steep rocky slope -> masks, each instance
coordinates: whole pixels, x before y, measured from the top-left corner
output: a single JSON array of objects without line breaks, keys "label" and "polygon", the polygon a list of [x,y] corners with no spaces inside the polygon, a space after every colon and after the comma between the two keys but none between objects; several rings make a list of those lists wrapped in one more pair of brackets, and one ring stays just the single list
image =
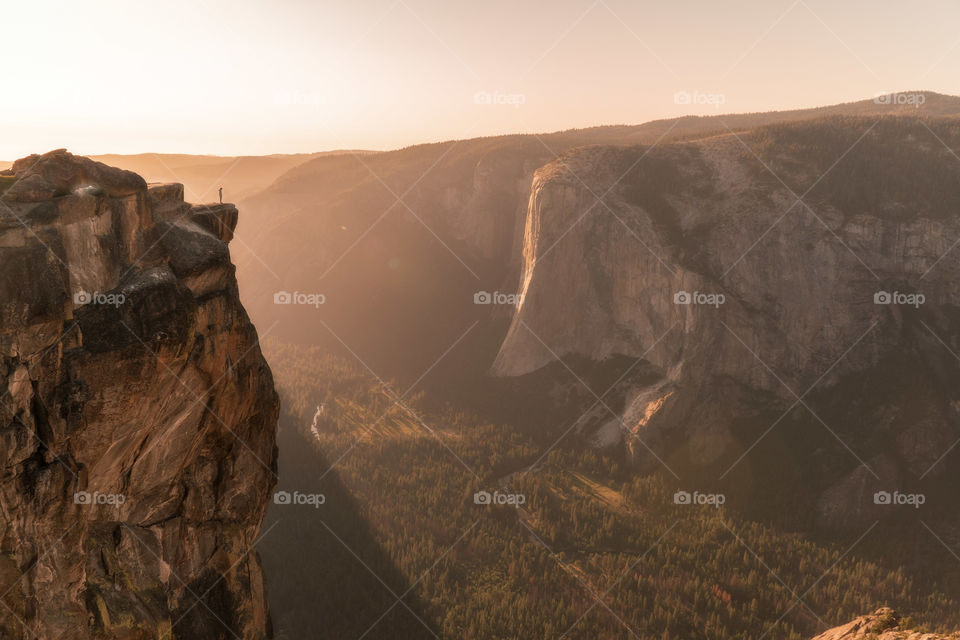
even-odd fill
[{"label": "steep rocky slope", "polygon": [[185,203],[181,185],[148,186],[139,176],[60,151],[20,159],[0,181],[0,310],[2,475],[0,483],[0,636],[7,638],[267,638],[269,618],[255,543],[275,476],[275,427],[279,407],[269,370],[259,351],[256,332],[240,303],[228,248],[238,213],[232,205],[196,206]]},{"label": "steep rocky slope", "polygon": [[862,616],[847,624],[836,627],[817,636],[812,640],[955,640],[960,639],[960,632],[947,635],[910,630],[909,626],[897,612],[889,608],[884,607],[869,615]]},{"label": "steep rocky slope", "polygon": [[746,482],[755,477],[766,455],[752,450],[754,442],[784,447],[772,470],[781,477],[805,482],[805,492],[820,496],[815,508],[823,524],[865,523],[890,510],[872,503],[874,491],[895,489],[920,480],[948,479],[956,461],[945,455],[960,435],[957,353],[960,252],[951,251],[960,235],[960,160],[952,150],[960,144],[960,121],[852,118],[784,125],[655,148],[594,147],[575,150],[538,171],[533,183],[525,235],[522,300],[493,368],[498,375],[519,377],[564,357],[598,362],[624,355],[647,362],[658,381],[619,390],[623,406],[584,417],[581,429],[637,435],[625,441],[650,468],[660,468],[648,451],[681,466],[716,465],[715,478],[731,468]]}]

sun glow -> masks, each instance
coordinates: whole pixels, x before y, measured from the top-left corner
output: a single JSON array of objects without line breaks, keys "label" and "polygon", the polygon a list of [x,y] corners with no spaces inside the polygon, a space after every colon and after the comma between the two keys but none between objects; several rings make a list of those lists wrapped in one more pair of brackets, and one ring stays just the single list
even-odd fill
[{"label": "sun glow", "polygon": [[[783,109],[860,99],[881,91],[921,89],[960,94],[956,70],[960,57],[954,25],[960,22],[960,5],[925,0],[918,3],[831,3],[824,0],[787,4],[765,2],[640,4],[619,0],[597,3],[558,1],[545,11],[534,3],[488,2],[469,9],[429,0],[277,3],[173,0],[161,4],[42,0],[4,4],[2,18],[6,56],[0,112],[0,160],[65,146],[79,153],[175,152],[233,154],[286,153],[341,148],[390,148],[435,140],[643,121],[692,113],[708,114]],[[677,101],[676,94],[723,96],[723,100]],[[922,41],[900,34],[926,33]]]}]

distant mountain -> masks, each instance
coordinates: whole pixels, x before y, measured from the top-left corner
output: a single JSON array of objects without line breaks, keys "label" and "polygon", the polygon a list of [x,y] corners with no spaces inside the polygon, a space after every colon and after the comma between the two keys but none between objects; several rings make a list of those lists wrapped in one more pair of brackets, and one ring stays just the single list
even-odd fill
[{"label": "distant mountain", "polygon": [[[881,100],[867,100],[809,109],[711,116],[690,116],[652,121],[638,125],[613,125],[570,130],[540,135],[544,140],[558,144],[554,151],[581,144],[648,144],[665,135],[664,140],[681,139],[724,131],[727,126],[736,130],[782,121],[791,121],[835,115],[874,115],[897,114],[936,117],[960,114],[960,97],[928,92],[912,91],[894,95],[924,95],[923,104],[885,102]],[[217,188],[222,185],[232,202],[247,198],[269,187],[274,180],[288,171],[315,159],[333,156],[365,155],[377,152],[354,150],[339,150],[326,152],[256,156],[226,156],[150,153],[129,155],[119,154],[102,154],[89,157],[113,166],[137,172],[150,182],[183,182],[188,197],[200,201],[212,200],[217,194]],[[443,147],[448,142],[404,148],[391,154],[409,153],[414,149]],[[501,136],[474,140],[504,140],[523,136]],[[0,170],[8,169],[13,161],[0,161]],[[316,166],[315,171],[325,171],[324,166]]]},{"label": "distant mountain", "polygon": [[[281,176],[267,191],[245,201],[235,249],[242,295],[255,321],[288,343],[319,344],[361,360],[380,376],[414,379],[429,370],[425,385],[477,400],[488,371],[512,378],[517,389],[539,376],[571,393],[581,386],[565,367],[584,380],[602,380],[614,369],[630,374],[608,397],[609,411],[597,410],[581,418],[577,432],[606,446],[624,445],[649,469],[659,464],[634,437],[638,436],[673,468],[710,470],[714,480],[727,469],[752,507],[765,504],[789,477],[798,509],[787,510],[802,526],[856,527],[889,513],[871,501],[874,493],[925,479],[932,493],[953,490],[956,462],[938,459],[960,436],[960,399],[952,390],[960,374],[948,345],[960,332],[960,254],[949,251],[960,235],[955,213],[960,206],[960,119],[926,117],[924,108],[960,111],[960,100],[943,96],[904,116],[878,111],[872,101],[791,114],[797,119],[747,128],[701,137],[702,125],[684,142],[684,119],[672,129],[673,142],[654,145],[582,145],[608,135],[609,128],[536,136],[511,136],[427,145],[365,157],[345,155],[313,160]],[[276,305],[274,295],[281,291],[323,294],[322,306]],[[927,305],[874,304],[874,294],[924,295]],[[676,303],[680,293],[724,296],[718,305]],[[812,413],[787,411],[806,388]],[[856,387],[871,409],[844,403]],[[519,308],[491,295],[523,294]],[[546,411],[537,410],[522,418],[538,425]],[[759,440],[761,453],[735,464]],[[773,422],[781,426],[769,439],[762,434]],[[870,115],[837,116],[860,109]]]},{"label": "distant mountain", "polygon": [[[340,153],[364,154],[370,152],[360,151],[333,151],[307,154],[278,154],[262,156],[224,156],[150,153],[131,155],[111,154],[88,156],[93,159],[112,166],[136,172],[152,183],[165,182],[178,182],[184,184],[186,197],[196,202],[211,202],[218,199],[218,188],[223,187],[225,201],[236,201],[266,188],[278,177],[293,168],[312,159]],[[13,163],[0,161],[0,170],[7,169]]]},{"label": "distant mountain", "polygon": [[765,126],[737,136],[730,134],[654,148],[592,147],[572,150],[537,172],[532,186],[523,252],[522,300],[493,367],[499,376],[523,377],[560,362],[586,362],[579,375],[615,357],[629,357],[647,377],[622,381],[605,402],[616,409],[582,416],[578,430],[609,446],[621,442],[648,468],[711,469],[710,477],[739,484],[737,493],[751,506],[788,494],[789,509],[824,527],[860,528],[898,513],[874,498],[879,491],[927,492],[929,515],[957,488],[958,459],[946,455],[960,438],[960,371],[954,350],[960,331],[960,254],[951,251],[960,235],[960,157],[960,119],[830,118]]},{"label": "distant mountain", "polygon": [[188,199],[200,202],[211,202],[217,200],[219,186],[224,188],[224,200],[234,202],[266,188],[278,177],[291,169],[315,158],[342,153],[368,153],[361,151],[341,152],[333,151],[319,153],[305,154],[229,157],[173,154],[106,155],[90,157],[104,163],[137,172],[150,182],[179,182],[184,184]]},{"label": "distant mountain", "polygon": [[[538,135],[512,135],[428,144],[372,155],[337,154],[310,160],[281,175],[271,186],[239,203],[243,212],[233,249],[242,290],[254,320],[268,326],[279,316],[284,320],[277,329],[285,339],[304,342],[323,340],[336,346],[341,338],[373,364],[416,377],[461,334],[465,321],[495,318],[498,327],[474,332],[465,343],[483,337],[481,370],[491,364],[510,315],[508,310],[487,306],[481,315],[473,304],[474,291],[514,292],[518,287],[523,263],[523,237],[534,172],[570,148],[587,145],[659,145],[754,128],[776,122],[794,122],[842,115],[940,117],[960,115],[960,98],[927,92],[918,106],[870,100],[813,109],[773,113],[686,117],[631,126],[600,127]],[[295,313],[273,306],[273,293],[286,289],[323,292],[328,300],[321,316]],[[321,317],[339,336],[334,339],[316,320]],[[381,318],[392,319],[386,329]]]},{"label": "distant mountain", "polygon": [[887,115],[919,116],[934,118],[960,115],[960,97],[925,91],[905,91],[881,96],[871,99],[807,109],[710,116],[691,116],[653,121],[637,126],[623,126],[601,127],[589,130],[618,136],[622,139],[613,142],[632,144],[647,144],[667,131],[674,123],[679,131],[674,131],[667,139],[685,139],[725,131],[729,128],[736,130],[747,129],[779,122],[798,121],[834,116],[852,116],[875,117]]}]

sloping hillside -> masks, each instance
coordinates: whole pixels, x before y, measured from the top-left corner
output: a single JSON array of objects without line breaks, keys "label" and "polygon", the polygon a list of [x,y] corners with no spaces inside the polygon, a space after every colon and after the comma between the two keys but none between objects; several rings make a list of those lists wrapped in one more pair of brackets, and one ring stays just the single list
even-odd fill
[{"label": "sloping hillside", "polygon": [[[226,156],[150,153],[129,155],[115,154],[93,155],[89,158],[109,165],[138,173],[151,183],[162,183],[177,182],[184,184],[186,197],[199,202],[210,202],[218,200],[218,189],[223,186],[225,199],[236,201],[266,189],[274,180],[288,171],[315,158],[343,153],[358,154],[371,153],[364,151],[334,151],[327,152],[296,154],[279,154],[264,156]],[[0,170],[8,169],[13,162],[0,161]]]},{"label": "sloping hillside", "polygon": [[303,154],[229,157],[174,154],[105,155],[91,157],[96,160],[114,166],[137,172],[149,182],[183,182],[188,197],[199,202],[210,202],[218,200],[218,187],[223,187],[225,200],[237,201],[266,188],[278,177],[296,166],[313,159],[338,152]]}]

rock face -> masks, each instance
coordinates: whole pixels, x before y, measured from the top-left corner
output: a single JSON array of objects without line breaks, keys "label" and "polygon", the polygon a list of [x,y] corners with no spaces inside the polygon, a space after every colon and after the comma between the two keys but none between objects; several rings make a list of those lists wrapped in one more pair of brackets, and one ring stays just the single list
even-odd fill
[{"label": "rock face", "polygon": [[960,633],[945,635],[934,633],[928,633],[901,628],[903,620],[899,614],[890,608],[884,607],[869,615],[862,616],[847,624],[829,630],[817,636],[812,640],[956,640],[960,637]]},{"label": "rock face", "polygon": [[238,217],[232,205],[196,206],[184,203],[181,185],[146,185],[139,176],[60,151],[21,159],[6,176],[7,189],[0,197],[0,382],[2,386],[0,508],[0,635],[4,638],[76,639],[99,638],[268,638],[271,629],[255,543],[276,475],[275,429],[279,406],[269,370],[259,350],[256,332],[241,305],[227,245]]},{"label": "rock face", "polygon": [[[960,163],[945,147],[959,138],[956,120],[926,125],[912,119],[816,121],[651,148],[590,147],[574,150],[536,172],[526,221],[522,301],[492,369],[501,376],[522,376],[562,357],[581,357],[597,363],[617,354],[645,360],[658,372],[658,381],[625,390],[620,429],[637,435],[663,458],[680,458],[694,465],[718,464],[718,476],[773,425],[772,443],[802,418],[808,430],[800,439],[821,441],[823,450],[797,451],[794,457],[818,468],[819,516],[826,524],[860,523],[876,516],[873,492],[902,486],[904,480],[945,473],[950,460],[937,462],[960,435],[956,336],[960,335],[960,251],[951,251],[960,233]],[[753,428],[736,434],[732,425],[743,424],[766,411]],[[658,466],[633,439],[627,438],[651,466]],[[755,461],[746,454],[743,472]]]},{"label": "rock face", "polygon": [[[242,201],[241,242],[232,248],[246,304],[254,320],[270,325],[276,312],[272,297],[281,281],[288,290],[324,292],[330,302],[324,310],[326,323],[352,348],[361,349],[373,369],[416,378],[478,317],[471,298],[476,291],[515,293],[522,267],[523,231],[534,171],[568,149],[590,145],[631,145],[699,138],[729,129],[741,132],[774,122],[820,119],[828,115],[911,113],[924,118],[960,114],[960,98],[925,92],[926,100],[920,107],[866,101],[799,111],[683,118],[656,121],[637,126],[607,126],[537,135],[501,136],[419,145],[394,151],[365,154],[340,153],[314,159],[286,173],[261,192]],[[291,317],[276,328],[277,336],[289,342],[321,342],[332,349],[343,348],[333,336],[320,336],[312,323],[296,323]],[[496,334],[477,351],[482,354],[477,370],[485,370],[501,336],[500,320],[508,311],[493,304],[485,309],[496,318]],[[589,217],[603,212],[598,206]],[[379,321],[386,314],[392,322]]]}]

